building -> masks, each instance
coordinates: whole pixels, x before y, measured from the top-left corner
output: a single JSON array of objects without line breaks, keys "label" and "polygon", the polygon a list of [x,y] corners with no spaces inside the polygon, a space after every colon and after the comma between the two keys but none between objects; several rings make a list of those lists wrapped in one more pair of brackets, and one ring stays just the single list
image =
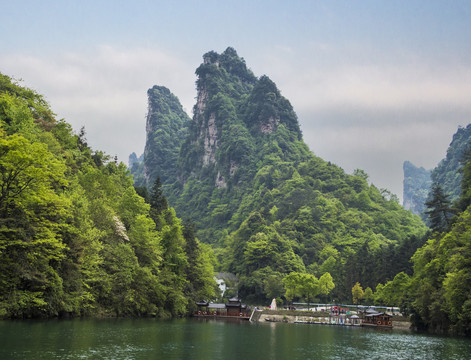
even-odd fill
[{"label": "building", "polygon": [[241,301],[237,298],[231,298],[228,303],[220,303],[198,302],[196,304],[198,308],[194,315],[198,317],[205,317],[228,318],[233,318],[250,319],[250,311],[246,305],[241,303]]}]

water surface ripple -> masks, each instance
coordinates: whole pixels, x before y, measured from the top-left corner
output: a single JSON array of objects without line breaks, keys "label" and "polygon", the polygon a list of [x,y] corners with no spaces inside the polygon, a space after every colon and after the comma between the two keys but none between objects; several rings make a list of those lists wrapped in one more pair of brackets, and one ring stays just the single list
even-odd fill
[{"label": "water surface ripple", "polygon": [[226,359],[230,360],[273,359],[314,359],[319,360],[330,359],[433,359],[456,360],[471,358],[471,340],[466,338],[456,338],[387,330],[300,324],[270,323],[251,324],[246,321],[208,321],[193,319],[164,320],[148,319],[78,319],[73,320],[23,321],[0,321],[0,359],[189,359]]}]

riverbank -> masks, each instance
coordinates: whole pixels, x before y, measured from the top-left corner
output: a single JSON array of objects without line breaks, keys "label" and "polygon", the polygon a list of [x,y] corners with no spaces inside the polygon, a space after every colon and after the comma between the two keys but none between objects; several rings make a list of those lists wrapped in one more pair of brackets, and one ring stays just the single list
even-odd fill
[{"label": "riverbank", "polygon": [[[320,311],[316,312],[312,311],[284,310],[278,310],[276,311],[268,310],[255,311],[251,321],[260,322],[282,322],[286,323],[307,322],[314,321],[319,318],[328,319],[330,315],[329,312]],[[392,328],[398,330],[405,330],[410,331],[411,323],[408,318],[396,315],[392,317]]]}]

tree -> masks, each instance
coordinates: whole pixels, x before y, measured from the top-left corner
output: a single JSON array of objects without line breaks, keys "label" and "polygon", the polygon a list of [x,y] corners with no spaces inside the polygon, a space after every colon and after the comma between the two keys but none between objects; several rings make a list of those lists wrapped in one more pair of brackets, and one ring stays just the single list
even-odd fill
[{"label": "tree", "polygon": [[[18,134],[6,136],[0,126],[0,311],[14,316],[21,317],[31,314],[52,313],[59,307],[63,293],[62,281],[58,273],[59,264],[64,255],[65,245],[62,240],[63,229],[58,225],[63,217],[67,216],[69,204],[66,199],[55,192],[56,187],[66,186],[67,182],[64,178],[65,166],[50,153],[43,144],[33,143]],[[1,305],[6,300],[7,306]]]},{"label": "tree", "polygon": [[325,272],[319,279],[319,293],[326,297],[335,287],[332,277],[329,272]]},{"label": "tree", "polygon": [[185,295],[189,298],[188,307],[192,311],[196,301],[206,300],[210,300],[214,298],[216,294],[215,290],[216,284],[214,279],[213,258],[213,252],[209,246],[199,242],[195,235],[196,231],[196,226],[191,220],[186,219],[183,224],[183,236],[185,240],[185,245],[184,249],[188,260],[188,264],[185,270],[186,276]]},{"label": "tree", "polygon": [[161,180],[160,182],[160,177],[157,177],[153,185],[150,197],[150,204],[151,208],[150,213],[151,218],[156,222],[157,229],[161,229],[163,225],[161,217],[164,211],[168,209],[168,203],[166,198],[163,194]]},{"label": "tree", "polygon": [[285,276],[284,280],[283,278],[283,283],[285,287],[285,295],[286,299],[290,302],[292,302],[294,298],[300,296],[301,290],[301,274],[297,272],[291,272],[289,275]]},{"label": "tree", "polygon": [[353,287],[352,289],[353,303],[356,304],[360,303],[364,296],[364,292],[359,282],[357,282]]},{"label": "tree", "polygon": [[67,183],[63,176],[65,169],[65,165],[55,159],[53,155],[49,153],[44,145],[37,143],[32,143],[20,135],[5,136],[0,126],[0,211],[4,214],[12,204],[25,204],[29,202],[33,199],[40,200],[43,205],[47,203],[46,196],[53,194],[53,186],[65,186]]},{"label": "tree", "polygon": [[367,287],[364,292],[364,300],[365,300],[367,305],[370,305],[374,299],[374,295],[372,289],[369,287]]},{"label": "tree", "polygon": [[431,229],[437,232],[443,232],[450,226],[450,222],[453,214],[450,208],[450,201],[448,200],[448,196],[444,193],[440,184],[435,182],[432,186],[431,192],[429,195],[429,200],[425,204],[427,208],[425,212],[429,217],[430,225]]},{"label": "tree", "polygon": [[263,289],[266,294],[267,299],[279,298],[283,295],[284,291],[283,282],[283,278],[281,274],[277,272],[272,272],[266,276]]},{"label": "tree", "polygon": [[311,274],[305,273],[292,272],[284,278],[283,281],[286,291],[285,296],[290,302],[296,297],[304,297],[309,304],[312,299],[319,294],[320,290],[319,280],[315,276]]},{"label": "tree", "polygon": [[309,308],[310,300],[314,299],[314,297],[318,295],[320,290],[319,281],[314,275],[305,273],[301,275],[300,280],[301,280],[301,284],[300,289],[301,289],[301,293],[305,298],[308,304],[308,308]]}]

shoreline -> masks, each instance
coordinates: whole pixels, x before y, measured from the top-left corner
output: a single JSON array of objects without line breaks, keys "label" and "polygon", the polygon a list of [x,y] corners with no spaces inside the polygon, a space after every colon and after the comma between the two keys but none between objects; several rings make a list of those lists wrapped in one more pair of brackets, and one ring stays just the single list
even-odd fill
[{"label": "shoreline", "polygon": [[[361,323],[353,325],[354,324],[335,324],[319,322],[320,323],[314,322],[316,318],[330,318],[329,313],[325,312],[297,311],[298,310],[285,311],[277,310],[279,311],[263,310],[254,312],[259,313],[252,321],[261,323],[270,322],[297,323],[304,323],[316,325],[352,326],[363,327]],[[411,331],[411,323],[408,318],[395,316],[392,321],[392,326],[388,329],[406,331]],[[382,327],[371,326],[374,328],[384,328]]]}]

